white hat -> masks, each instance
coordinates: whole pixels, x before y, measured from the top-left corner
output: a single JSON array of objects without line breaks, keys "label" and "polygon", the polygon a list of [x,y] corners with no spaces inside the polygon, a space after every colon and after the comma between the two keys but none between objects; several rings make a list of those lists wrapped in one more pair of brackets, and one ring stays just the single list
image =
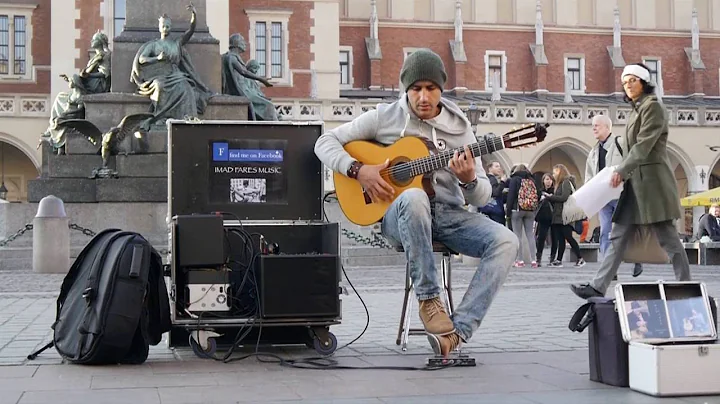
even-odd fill
[{"label": "white hat", "polygon": [[621,78],[622,80],[627,75],[633,75],[649,83],[650,81],[650,72],[642,66],[636,64],[626,65],[622,73]]}]

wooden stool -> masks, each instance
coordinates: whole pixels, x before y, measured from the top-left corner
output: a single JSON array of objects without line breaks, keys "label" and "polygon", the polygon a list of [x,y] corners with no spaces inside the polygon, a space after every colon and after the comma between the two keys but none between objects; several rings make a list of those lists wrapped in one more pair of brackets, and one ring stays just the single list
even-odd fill
[{"label": "wooden stool", "polygon": [[[409,335],[426,335],[425,328],[410,328],[410,319],[413,303],[416,299],[415,296],[410,296],[413,289],[412,281],[409,272],[409,262],[406,266],[404,299],[397,337],[396,344],[402,346],[402,350],[406,352]],[[441,243],[433,242],[433,253],[442,253],[441,269],[440,273],[441,277],[442,291],[442,296],[449,315],[452,315],[454,306],[453,306],[451,286],[451,255],[458,254]],[[404,252],[403,247],[399,247],[395,250],[399,252]]]}]

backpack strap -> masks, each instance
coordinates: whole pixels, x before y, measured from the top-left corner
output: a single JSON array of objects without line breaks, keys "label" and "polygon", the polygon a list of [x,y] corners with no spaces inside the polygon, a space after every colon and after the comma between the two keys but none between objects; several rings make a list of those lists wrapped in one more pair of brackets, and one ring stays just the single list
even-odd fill
[{"label": "backpack strap", "polygon": [[623,155],[623,151],[620,145],[618,140],[619,136],[615,136],[614,138],[614,142],[622,158]]},{"label": "backpack strap", "polygon": [[595,303],[589,302],[579,307],[573,315],[569,323],[568,327],[571,331],[576,332],[583,332],[586,327],[594,320],[595,313],[592,307]]}]

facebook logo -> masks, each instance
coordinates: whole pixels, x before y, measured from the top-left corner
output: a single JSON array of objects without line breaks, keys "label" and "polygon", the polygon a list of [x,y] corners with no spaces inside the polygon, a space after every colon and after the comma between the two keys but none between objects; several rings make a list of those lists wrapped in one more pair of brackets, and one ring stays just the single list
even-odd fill
[{"label": "facebook logo", "polygon": [[229,161],[229,152],[228,143],[222,143],[215,142],[213,145],[213,161]]}]

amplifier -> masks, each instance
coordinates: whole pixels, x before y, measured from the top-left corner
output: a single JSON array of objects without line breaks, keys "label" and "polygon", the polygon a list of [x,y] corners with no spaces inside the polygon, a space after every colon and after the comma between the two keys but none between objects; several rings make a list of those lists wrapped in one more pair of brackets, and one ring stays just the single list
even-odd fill
[{"label": "amplifier", "polygon": [[339,317],[341,308],[339,292],[340,272],[340,256],[332,254],[311,254],[307,255],[299,254],[260,255],[258,264],[261,305],[261,315],[265,318],[290,317]]}]

